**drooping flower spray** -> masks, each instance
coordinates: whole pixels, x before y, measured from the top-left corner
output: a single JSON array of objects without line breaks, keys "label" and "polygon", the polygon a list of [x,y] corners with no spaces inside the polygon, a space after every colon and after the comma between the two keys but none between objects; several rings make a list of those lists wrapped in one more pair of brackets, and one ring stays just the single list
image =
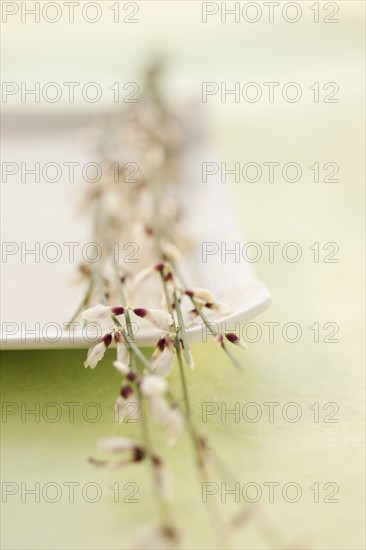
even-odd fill
[{"label": "drooping flower spray", "polygon": [[[149,547],[170,548],[179,544],[178,530],[172,518],[172,490],[170,473],[162,452],[156,450],[148,429],[147,416],[161,424],[165,431],[168,445],[172,446],[185,428],[189,433],[200,478],[205,481],[212,472],[215,455],[210,449],[206,437],[198,431],[194,423],[186,377],[186,369],[195,369],[195,363],[188,343],[187,330],[190,326],[202,322],[213,337],[214,341],[237,367],[242,367],[231,347],[246,347],[236,334],[220,332],[207,318],[207,312],[214,312],[218,317],[228,315],[229,309],[224,303],[218,302],[209,289],[187,285],[180,269],[182,257],[192,244],[184,219],[184,213],[176,189],[184,184],[183,158],[187,143],[184,122],[164,99],[159,87],[161,67],[157,63],[147,71],[143,93],[138,102],[127,104],[119,116],[106,123],[105,131],[108,137],[99,148],[101,164],[105,168],[102,179],[91,187],[82,201],[82,209],[92,214],[94,222],[93,240],[103,249],[102,259],[92,265],[84,264],[80,267],[81,276],[87,280],[87,290],[71,321],[81,316],[84,322],[98,323],[104,330],[102,338],[89,350],[84,364],[86,368],[94,369],[109,347],[115,347],[116,355],[112,365],[122,375],[122,383],[115,402],[115,417],[121,424],[126,416],[126,404],[135,404],[139,413],[142,441],[136,442],[123,436],[104,437],[99,448],[115,457],[109,460],[90,459],[98,467],[124,467],[132,463],[148,463],[160,512],[160,521],[139,539],[138,548]],[[139,329],[155,328],[160,332],[152,355],[149,360],[137,345]],[[175,364],[178,368],[183,398],[181,404],[170,388],[169,375]],[[130,261],[122,261],[117,252],[122,245]],[[211,509],[214,524],[222,523],[217,509]],[[245,520],[227,522],[226,527],[232,529]]]}]

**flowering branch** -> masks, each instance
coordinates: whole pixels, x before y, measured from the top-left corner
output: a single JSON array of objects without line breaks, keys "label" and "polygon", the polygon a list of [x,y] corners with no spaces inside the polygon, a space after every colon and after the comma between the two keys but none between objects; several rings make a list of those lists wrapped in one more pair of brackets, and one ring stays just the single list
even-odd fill
[{"label": "flowering branch", "polygon": [[[197,432],[192,415],[185,366],[193,370],[195,365],[188,341],[188,328],[199,320],[213,336],[215,342],[239,369],[240,364],[229,349],[230,345],[247,348],[235,333],[222,333],[211,324],[206,316],[206,310],[224,318],[230,310],[225,304],[216,301],[211,291],[204,288],[187,286],[181,274],[179,264],[184,253],[192,244],[184,224],[184,215],[176,190],[182,178],[181,163],[187,145],[181,121],[162,99],[158,84],[159,68],[155,67],[147,73],[146,91],[143,102],[127,107],[121,115],[123,132],[115,125],[115,147],[122,160],[133,151],[141,174],[138,179],[121,185],[108,173],[89,191],[84,202],[94,214],[94,240],[101,242],[107,254],[102,261],[91,270],[85,265],[81,266],[81,275],[88,280],[88,290],[69,324],[81,313],[83,321],[99,323],[104,332],[102,338],[89,350],[84,365],[94,370],[113,342],[117,354],[112,366],[123,376],[120,391],[115,403],[115,412],[119,423],[124,422],[126,404],[133,402],[138,405],[142,443],[137,443],[123,436],[105,437],[100,444],[101,451],[118,455],[118,460],[89,460],[96,466],[113,468],[124,467],[131,463],[149,462],[161,516],[160,524],[150,531],[146,540],[139,547],[175,545],[178,540],[177,530],[172,521],[170,473],[162,457],[154,451],[148,427],[147,416],[161,424],[166,429],[168,445],[173,445],[186,425],[191,438],[201,479],[207,479],[211,468],[211,455],[206,438]],[[136,344],[133,326],[136,320],[139,330],[152,325],[159,333],[153,354],[148,360]],[[113,254],[113,243],[134,243],[137,238],[139,243],[140,262],[129,264],[130,271]],[[169,387],[169,376],[177,359],[183,396],[182,408]],[[217,510],[212,510],[214,524],[220,521]],[[103,161],[107,162],[108,153],[103,146]],[[125,177],[125,170],[121,164],[118,174]],[[240,523],[232,521],[231,529]]]}]

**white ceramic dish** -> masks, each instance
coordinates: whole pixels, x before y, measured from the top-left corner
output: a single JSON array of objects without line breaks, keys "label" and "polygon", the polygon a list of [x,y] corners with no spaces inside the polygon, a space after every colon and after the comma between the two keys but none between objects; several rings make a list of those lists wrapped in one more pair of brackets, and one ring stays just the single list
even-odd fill
[{"label": "white ceramic dish", "polygon": [[[82,297],[83,288],[72,283],[83,246],[89,241],[88,223],[76,216],[74,205],[83,185],[88,184],[79,180],[80,170],[76,169],[75,181],[71,182],[63,175],[59,182],[51,183],[40,178],[38,182],[24,171],[39,162],[41,171],[46,163],[58,163],[63,174],[67,173],[65,163],[78,162],[82,168],[90,159],[85,152],[85,146],[77,131],[85,125],[83,118],[66,118],[54,120],[31,117],[27,119],[10,116],[4,121],[2,154],[3,162],[15,162],[19,170],[2,182],[2,262],[1,309],[1,349],[16,349],[79,348],[89,347],[95,336],[79,327],[69,333],[63,329]],[[190,178],[182,200],[186,202],[189,226],[193,228],[197,245],[195,252],[185,259],[184,271],[188,274],[189,283],[210,288],[217,299],[229,305],[231,313],[225,318],[208,317],[228,330],[236,329],[235,324],[247,322],[267,308],[270,303],[270,295],[267,289],[255,276],[250,264],[229,254],[223,259],[221,253],[245,242],[237,216],[230,202],[229,193],[219,178],[211,178],[204,184],[201,179],[202,162],[212,160],[213,155],[199,147],[189,157]],[[159,337],[160,331],[143,326],[138,333],[138,346],[152,346]],[[202,261],[202,243],[215,243],[218,252]],[[202,327],[198,325],[187,330],[189,341],[199,341],[203,336]],[[56,249],[47,243],[57,243],[61,257],[55,262],[44,259],[56,255]],[[70,261],[70,242],[75,243],[75,260]]]}]

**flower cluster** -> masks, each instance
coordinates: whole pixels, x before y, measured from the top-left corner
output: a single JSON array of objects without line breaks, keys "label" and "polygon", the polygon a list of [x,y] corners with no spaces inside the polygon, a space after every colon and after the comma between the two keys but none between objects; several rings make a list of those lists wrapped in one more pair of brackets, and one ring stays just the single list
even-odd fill
[{"label": "flower cluster", "polygon": [[[121,159],[119,166],[127,166],[122,160],[134,158],[139,168],[139,177],[123,184],[117,183],[110,172],[88,192],[82,205],[94,214],[94,238],[107,253],[98,264],[80,266],[80,277],[88,283],[86,294],[73,319],[80,315],[85,323],[91,322],[100,324],[104,336],[88,351],[84,366],[93,370],[103,358],[108,348],[116,348],[113,366],[122,377],[120,390],[115,402],[115,417],[122,424],[127,410],[126,404],[133,403],[137,406],[142,431],[140,443],[122,436],[105,437],[100,444],[100,450],[118,457],[110,460],[91,459],[92,464],[113,468],[123,467],[132,463],[149,462],[153,470],[158,496],[164,504],[171,500],[172,486],[168,467],[147,436],[147,415],[163,427],[168,445],[173,446],[186,425],[192,440],[201,477],[205,480],[212,467],[212,458],[206,438],[196,430],[192,416],[184,369],[195,367],[187,336],[190,327],[202,322],[211,333],[215,342],[237,366],[241,365],[229,349],[231,345],[246,348],[245,344],[233,333],[221,333],[209,323],[206,315],[224,317],[229,313],[228,305],[216,300],[210,289],[186,285],[180,269],[185,252],[194,245],[184,222],[184,212],[177,191],[184,180],[183,158],[191,134],[186,121],[164,102],[158,86],[160,69],[156,67],[148,72],[144,100],[124,110],[120,118],[108,123],[109,143],[113,143],[112,152],[103,144],[102,163],[108,164],[112,155]],[[139,262],[126,265],[114,258],[112,243],[139,242]],[[140,330],[150,327],[156,335],[156,345],[150,358],[145,357],[134,341],[134,325]],[[161,523],[151,531],[159,540],[160,547],[177,539],[177,529],[162,518]],[[169,386],[169,376],[176,364],[178,366],[184,402],[179,403]],[[121,177],[126,175],[121,167]]]}]

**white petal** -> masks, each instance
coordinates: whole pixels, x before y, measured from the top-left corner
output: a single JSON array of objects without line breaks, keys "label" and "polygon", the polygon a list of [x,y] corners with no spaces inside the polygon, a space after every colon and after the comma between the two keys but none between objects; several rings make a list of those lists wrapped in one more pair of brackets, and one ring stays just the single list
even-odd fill
[{"label": "white petal", "polygon": [[196,297],[202,300],[207,303],[213,303],[214,301],[214,297],[212,293],[208,289],[200,287],[196,287],[196,288],[189,289],[193,292],[194,297]]},{"label": "white petal", "polygon": [[163,395],[166,391],[168,386],[167,382],[159,376],[149,375],[143,377],[140,387],[142,393],[147,396],[159,396]]},{"label": "white petal", "polygon": [[184,419],[183,415],[181,411],[178,407],[174,407],[170,409],[170,410],[166,418],[166,422],[168,435],[168,445],[172,446],[175,444],[176,440],[181,433],[183,429],[184,425]]},{"label": "white petal", "polygon": [[118,372],[124,375],[127,375],[130,370],[129,366],[124,363],[121,361],[116,360],[116,361],[113,362],[113,365]]},{"label": "white petal", "polygon": [[152,362],[152,366],[156,375],[164,378],[164,377],[168,376],[172,369],[174,364],[174,352],[170,348],[166,347],[160,355],[155,358]]},{"label": "white petal", "polygon": [[163,310],[157,309],[148,309],[145,318],[147,319],[155,326],[159,329],[168,332],[173,324],[173,319],[171,315],[167,312]]},{"label": "white petal", "polygon": [[152,418],[158,422],[165,423],[170,410],[170,408],[167,402],[163,397],[159,396],[153,396],[149,398],[149,407],[150,413]]},{"label": "white petal", "polygon": [[173,244],[169,242],[166,241],[161,244],[161,249],[164,255],[166,256],[168,260],[172,260],[177,262],[181,261],[182,257],[182,255],[178,248]]},{"label": "white petal", "polygon": [[104,342],[102,341],[93,347],[88,350],[87,358],[85,362],[84,363],[85,368],[90,367],[91,369],[95,368],[97,364],[103,357],[107,348],[106,347]]},{"label": "white petal", "polygon": [[86,310],[82,313],[82,319],[88,321],[96,321],[104,319],[112,316],[111,309],[110,307],[99,304],[97,306],[90,308]]},{"label": "white petal", "polygon": [[136,443],[130,439],[125,437],[119,436],[108,436],[99,440],[99,447],[102,451],[109,452],[121,452],[133,449],[136,445]]},{"label": "white petal", "polygon": [[158,487],[160,495],[165,501],[171,501],[172,497],[172,481],[170,473],[167,467],[163,464],[158,464],[160,465],[155,465],[155,471],[157,487]]},{"label": "white petal", "polygon": [[217,301],[212,305],[212,309],[218,313],[219,315],[224,316],[228,315],[230,311],[228,305],[222,302],[217,302]]},{"label": "white petal", "polygon": [[126,343],[124,341],[120,341],[119,343],[118,341],[116,345],[117,349],[117,361],[121,362],[127,365],[129,365],[130,362],[129,353]]}]

